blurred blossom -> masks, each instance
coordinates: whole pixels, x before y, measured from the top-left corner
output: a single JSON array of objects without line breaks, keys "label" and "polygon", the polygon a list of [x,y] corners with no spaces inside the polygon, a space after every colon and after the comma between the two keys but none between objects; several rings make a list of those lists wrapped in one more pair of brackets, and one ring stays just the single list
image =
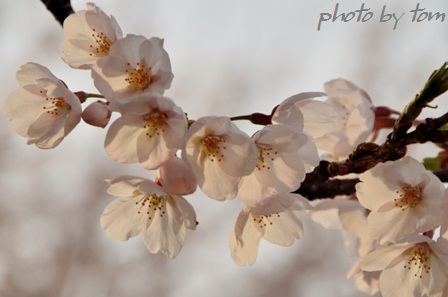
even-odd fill
[{"label": "blurred blossom", "polygon": [[337,156],[346,157],[355,149],[357,145],[367,140],[369,136],[372,132],[374,127],[375,117],[371,101],[367,93],[348,80],[339,78],[325,83],[324,87],[328,98],[325,102],[331,105],[338,115],[334,118],[334,125],[330,132],[315,139],[316,144],[319,148]]}]

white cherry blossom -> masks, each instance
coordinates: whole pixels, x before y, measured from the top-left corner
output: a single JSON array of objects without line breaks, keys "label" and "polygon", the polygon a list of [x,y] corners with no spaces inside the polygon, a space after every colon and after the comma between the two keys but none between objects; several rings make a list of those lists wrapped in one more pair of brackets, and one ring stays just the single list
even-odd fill
[{"label": "white cherry blossom", "polygon": [[63,60],[69,65],[74,68],[86,69],[90,69],[97,60],[102,57],[108,55],[111,45],[118,39],[123,37],[122,31],[114,18],[108,16],[98,7],[92,3],[87,3],[87,9],[79,11],[68,16],[65,20],[63,25],[65,38],[61,45],[61,50],[63,54]]},{"label": "white cherry blossom", "polygon": [[187,137],[186,149],[182,152],[182,156],[190,165],[198,181],[199,186],[205,194],[211,198],[218,200],[232,199],[237,195],[238,189],[238,184],[241,177],[250,174],[253,170],[257,162],[258,151],[252,139],[238,128],[228,117],[222,117],[211,116],[200,118],[192,124],[188,132]]},{"label": "white cherry blossom", "polygon": [[194,230],[197,224],[195,211],[191,205],[181,196],[167,194],[165,190],[160,186],[149,180],[143,178],[128,176],[124,176],[119,178],[109,181],[108,193],[119,198],[108,205],[105,209],[101,217],[100,224],[110,238],[124,241],[140,234],[146,246],[151,253],[156,253],[161,252],[172,259],[179,253],[185,240],[187,233],[186,229]]},{"label": "white cherry blossom", "polygon": [[163,47],[163,40],[159,38],[155,37],[148,39],[143,36],[131,35],[130,34],[112,44],[108,55],[103,57],[96,62],[92,69],[92,77],[96,87],[103,96],[113,104],[124,104],[129,103],[130,97],[133,95],[149,92],[161,94],[170,87],[173,76],[170,61],[167,53]]},{"label": "white cherry blossom", "polygon": [[244,204],[237,218],[233,229],[231,230],[229,238],[229,246],[233,260],[239,265],[252,265],[255,261],[257,257],[259,244],[262,238],[271,243],[282,246],[289,246],[293,244],[295,239],[299,239],[303,233],[302,223],[300,219],[301,211],[312,208],[307,200],[300,195],[287,193],[281,193],[272,196],[264,200],[265,204],[259,205],[255,207],[250,207]]},{"label": "white cherry blossom", "polygon": [[361,261],[361,269],[372,272],[378,271],[381,272],[379,283],[381,292],[384,297],[419,296],[441,297],[448,281],[448,270],[447,261],[448,247],[447,242],[440,240],[435,241],[423,235],[413,235],[403,238],[401,242],[393,243],[389,242],[382,245],[365,256]]},{"label": "white cherry blossom", "polygon": [[380,164],[364,173],[360,177],[361,183],[356,184],[356,194],[361,204],[371,211],[368,217],[368,226],[370,234],[374,239],[378,239],[382,242],[398,240],[405,235],[430,231],[440,226],[443,218],[443,210],[446,205],[445,188],[438,178],[433,174],[425,169],[421,163],[407,155],[401,160]]},{"label": "white cherry blossom", "polygon": [[375,115],[372,106],[371,100],[366,92],[347,80],[339,78],[325,83],[324,88],[328,97],[325,102],[333,107],[337,114],[334,120],[334,125],[330,132],[315,139],[316,144],[319,148],[337,156],[346,157],[355,149],[357,145],[367,140],[373,130],[375,119]]},{"label": "white cherry blossom", "polygon": [[74,129],[81,119],[81,105],[77,96],[69,90],[63,82],[56,77],[45,67],[35,63],[27,63],[21,67],[16,76],[19,84],[21,88],[9,95],[3,108],[3,112],[6,117],[11,120],[14,131],[18,134],[28,139],[28,144],[34,144],[38,147],[44,149],[54,148]]},{"label": "white cherry blossom", "polygon": [[114,161],[121,163],[134,163],[138,162],[143,167],[147,169],[155,169],[170,159],[174,157],[176,152],[184,147],[187,130],[187,120],[183,111],[171,99],[154,94],[148,93],[143,93],[132,98],[132,102],[124,107],[122,116],[113,122],[107,133],[105,141],[105,150]]},{"label": "white cherry blossom", "polygon": [[298,189],[306,174],[319,164],[319,159],[317,148],[307,135],[298,131],[298,129],[285,125],[267,125],[261,130],[254,134],[252,137],[258,149],[258,162],[251,174],[241,178],[239,185],[238,195],[244,202],[250,206],[254,206],[261,202],[263,198],[272,196],[274,194],[284,192],[290,192]]}]

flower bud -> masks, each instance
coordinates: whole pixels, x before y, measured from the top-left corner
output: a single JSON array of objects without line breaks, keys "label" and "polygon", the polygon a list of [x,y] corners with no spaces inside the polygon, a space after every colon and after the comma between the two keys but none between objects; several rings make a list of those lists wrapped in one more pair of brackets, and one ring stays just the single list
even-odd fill
[{"label": "flower bud", "polygon": [[107,125],[109,121],[111,116],[111,112],[108,108],[108,104],[102,101],[97,101],[92,103],[87,107],[84,110],[82,114],[82,119],[88,124],[94,126],[103,128]]}]

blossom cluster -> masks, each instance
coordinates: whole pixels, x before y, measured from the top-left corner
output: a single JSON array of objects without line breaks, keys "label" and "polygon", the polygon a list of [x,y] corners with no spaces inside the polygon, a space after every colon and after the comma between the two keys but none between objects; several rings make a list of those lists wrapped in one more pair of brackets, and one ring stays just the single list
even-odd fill
[{"label": "blossom cluster", "polygon": [[[190,120],[182,108],[164,94],[170,87],[174,77],[169,56],[161,38],[128,34],[124,36],[116,20],[91,3],[85,9],[69,16],[63,24],[65,38],[61,43],[62,58],[70,67],[89,71],[99,94],[71,91],[65,83],[40,64],[26,63],[16,74],[21,88],[10,94],[3,108],[3,113],[11,120],[14,131],[41,149],[54,149],[83,120],[86,124],[107,129],[104,145],[105,151],[113,161],[126,164],[137,163],[144,169],[157,171],[155,180],[133,176],[123,176],[108,180],[108,193],[118,198],[105,208],[99,223],[111,239],[124,240],[140,235],[151,254],[160,252],[173,259],[180,251],[189,230],[195,230],[198,224],[194,208],[184,196],[192,194],[199,188],[206,196],[218,201],[237,199],[241,201],[241,210],[230,233],[229,246],[232,259],[239,265],[251,265],[256,261],[260,239],[282,246],[289,246],[303,235],[302,216],[307,215],[326,226],[343,231],[353,254],[361,260],[349,272],[361,290],[374,294],[380,290],[384,296],[411,296],[415,293],[431,296],[445,296],[448,289],[448,247],[447,196],[444,185],[419,162],[410,157],[378,165],[362,174],[354,196],[310,203],[304,196],[294,194],[309,173],[317,167],[322,158],[345,159],[361,143],[371,139],[374,130],[375,114],[371,100],[366,92],[348,80],[340,78],[324,83],[324,92],[305,92],[294,95],[280,102],[268,116],[255,113],[246,117],[231,117],[210,115]],[[264,126],[251,136],[242,131],[235,122],[242,118]],[[82,107],[89,97],[100,98],[86,107]],[[441,228],[440,237],[433,239],[437,228]],[[112,113],[118,116],[110,123]],[[328,220],[336,214],[337,219]]]}]

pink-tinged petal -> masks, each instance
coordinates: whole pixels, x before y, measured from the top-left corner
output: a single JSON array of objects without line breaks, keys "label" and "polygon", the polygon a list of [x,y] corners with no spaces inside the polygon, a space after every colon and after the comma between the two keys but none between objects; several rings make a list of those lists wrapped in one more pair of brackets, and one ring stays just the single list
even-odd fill
[{"label": "pink-tinged petal", "polygon": [[138,136],[136,145],[137,151],[138,161],[143,168],[151,170],[152,169],[156,169],[164,163],[170,159],[173,158],[177,150],[178,149],[167,149],[166,144],[162,135],[153,135],[150,139],[146,134],[142,133]]},{"label": "pink-tinged petal", "polygon": [[313,98],[318,97],[325,96],[325,93],[317,92],[307,92],[301,93],[290,97],[284,100],[276,109],[273,115],[271,120],[273,124],[279,124],[288,125],[296,128],[302,131],[304,126],[304,117],[301,111],[297,108],[296,103],[304,100]]},{"label": "pink-tinged petal", "polygon": [[140,116],[129,115],[125,115],[112,123],[106,135],[105,142],[105,150],[114,161],[121,163],[134,163],[138,161],[137,150],[137,140],[140,134],[144,133],[144,127],[145,123]]},{"label": "pink-tinged petal", "polygon": [[290,211],[286,210],[286,211],[277,214],[275,213],[269,216],[269,217],[261,228],[263,232],[263,238],[268,241],[274,244],[282,246],[289,246],[293,244],[295,239],[299,239],[303,233],[303,229],[302,224],[299,218],[299,211]]},{"label": "pink-tinged petal", "polygon": [[142,232],[142,237],[145,244],[151,253],[157,253],[160,251],[171,259],[177,256],[182,247],[182,245],[186,237],[186,228],[183,223],[182,214],[176,206],[175,202],[170,196],[164,204],[165,209],[165,213],[160,215],[154,215],[148,229]]},{"label": "pink-tinged petal", "polygon": [[241,266],[252,265],[255,261],[257,257],[258,251],[259,243],[261,239],[261,233],[256,229],[254,225],[250,220],[250,213],[244,210],[243,208],[238,217],[233,228],[230,233],[229,240],[229,246],[232,258],[235,262],[237,264]]},{"label": "pink-tinged petal", "polygon": [[411,244],[407,243],[402,243],[400,244],[387,244],[380,246],[374,250],[370,252],[361,259],[361,269],[367,271],[380,271],[386,269],[390,264],[393,261],[397,258],[404,252],[410,248]]},{"label": "pink-tinged petal", "polygon": [[53,82],[55,85],[59,83],[59,79],[51,73],[49,69],[43,66],[36,63],[30,63],[32,62],[22,65],[20,70],[16,74],[16,79],[21,87],[24,87],[28,85],[32,85],[36,84],[36,81],[42,79],[47,79]]},{"label": "pink-tinged petal", "polygon": [[334,119],[336,115],[335,109],[330,104],[323,102],[315,100],[307,99],[309,100],[303,100],[296,103],[297,108],[302,112],[304,119],[304,126],[303,130],[314,138],[314,139],[322,136],[327,133],[333,128],[334,124]]},{"label": "pink-tinged petal", "polygon": [[196,219],[196,214],[194,209],[190,203],[184,198],[180,196],[174,195],[172,197],[174,201],[174,202],[181,213],[183,218],[183,222],[186,228],[190,229],[191,230],[195,230],[197,226],[198,223]]},{"label": "pink-tinged petal", "polygon": [[122,177],[111,180],[107,180],[105,181],[109,183],[109,187],[107,191],[110,194],[117,197],[128,197],[133,196],[135,191],[138,190],[137,184],[141,183],[144,179],[138,177],[130,176],[122,176]]},{"label": "pink-tinged petal", "polygon": [[197,181],[195,176],[189,165],[181,159],[175,156],[157,169],[157,180],[163,187],[168,194],[175,195],[184,195],[191,194],[196,191],[197,185]]},{"label": "pink-tinged petal", "polygon": [[106,207],[101,217],[100,222],[101,228],[105,229],[106,233],[110,238],[118,240],[126,240],[139,234],[146,228],[147,219],[146,214],[138,214],[139,208],[140,208],[136,203],[141,199],[141,195],[136,197],[132,197],[119,199],[115,200]]},{"label": "pink-tinged petal", "polygon": [[415,186],[420,184],[422,180],[422,176],[425,175],[425,168],[421,163],[409,156],[405,156],[404,158],[393,162],[385,163],[388,165],[387,169],[383,173],[384,177],[392,183],[401,186],[404,184],[412,186]]},{"label": "pink-tinged petal", "polygon": [[385,171],[385,167],[380,164],[362,174],[360,177],[361,183],[356,184],[356,194],[361,204],[368,209],[375,211],[383,205],[393,200],[400,197],[396,192],[402,188],[398,185],[389,183],[383,176]]},{"label": "pink-tinged petal", "polygon": [[238,192],[238,183],[240,178],[231,176],[222,170],[222,168],[209,160],[204,161],[201,169],[195,169],[193,166],[193,170],[198,180],[198,184],[203,192],[209,197],[220,201],[227,200],[235,198]]}]

